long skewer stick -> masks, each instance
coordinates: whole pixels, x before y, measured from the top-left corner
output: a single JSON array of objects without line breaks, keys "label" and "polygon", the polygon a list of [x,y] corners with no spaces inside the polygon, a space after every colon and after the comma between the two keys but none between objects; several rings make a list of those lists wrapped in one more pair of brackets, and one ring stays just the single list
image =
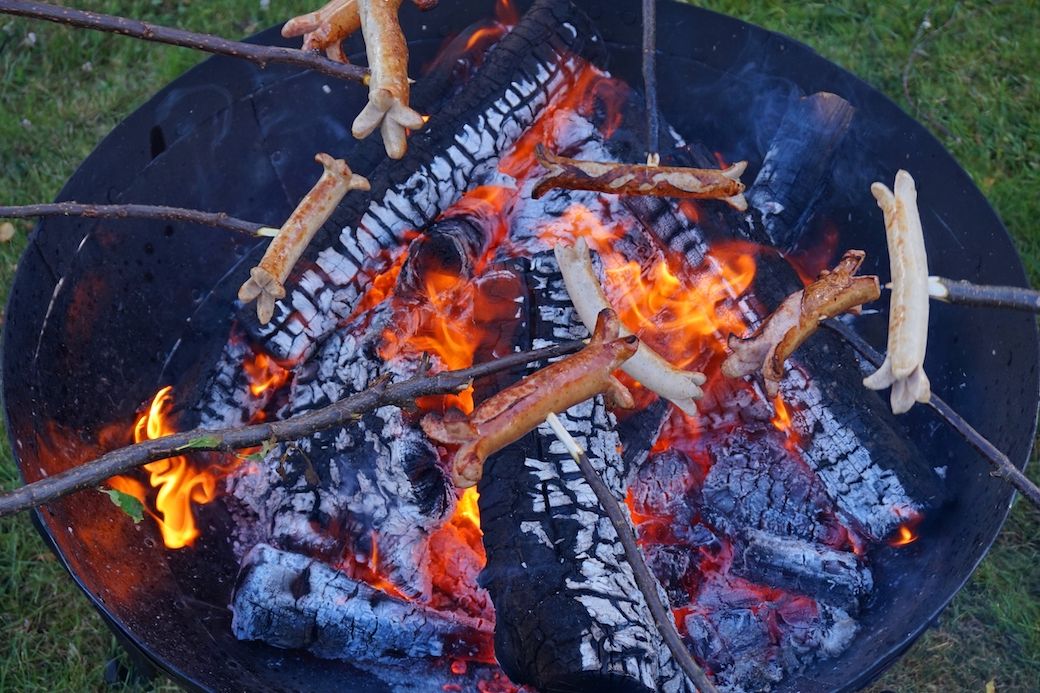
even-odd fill
[{"label": "long skewer stick", "polygon": [[387,405],[402,407],[414,406],[417,397],[460,392],[475,379],[515,367],[576,352],[585,346],[582,341],[572,341],[531,351],[514,353],[470,368],[428,375],[424,372],[401,382],[378,381],[369,388],[322,408],[277,421],[216,430],[198,429],[177,433],[113,450],[92,461],[0,494],[0,517],[30,509],[74,492],[97,486],[112,476],[124,473],[141,465],[188,452],[220,451],[227,452],[258,446],[264,443],[296,440],[353,420],[358,414]]},{"label": "long skewer stick", "polygon": [[15,0],[0,0],[0,13],[123,35],[143,40],[172,45],[243,59],[264,67],[270,63],[281,63],[311,70],[333,78],[348,80],[367,84],[369,71],[359,66],[334,62],[317,53],[281,47],[251,44],[116,16],[57,6],[39,2],[27,2]]},{"label": "long skewer stick", "polygon": [[207,212],[198,210],[165,206],[134,204],[120,204],[110,205],[69,202],[17,206],[0,206],[0,218],[22,218],[62,216],[120,220],[143,219],[183,222],[219,228],[251,236],[263,236],[275,234],[278,229],[271,229],[261,224],[232,217],[222,212]]},{"label": "long skewer stick", "polygon": [[647,118],[647,164],[654,166],[659,163],[659,126],[656,73],[656,0],[642,0],[642,68]]},{"label": "long skewer stick", "polygon": [[626,557],[632,569],[637,586],[646,599],[650,612],[670,652],[684,673],[697,687],[701,693],[717,693],[717,689],[689,653],[676,628],[673,617],[659,596],[657,584],[640,552],[630,525],[618,501],[596,471],[588,457],[553,412],[545,419],[559,440],[563,443],[586,479],[618,535]]},{"label": "long skewer stick", "polygon": [[962,280],[954,280],[942,277],[932,276],[929,280],[929,297],[947,303],[979,307],[994,307],[1040,313],[1040,291],[1021,287],[1009,286],[981,285]]}]

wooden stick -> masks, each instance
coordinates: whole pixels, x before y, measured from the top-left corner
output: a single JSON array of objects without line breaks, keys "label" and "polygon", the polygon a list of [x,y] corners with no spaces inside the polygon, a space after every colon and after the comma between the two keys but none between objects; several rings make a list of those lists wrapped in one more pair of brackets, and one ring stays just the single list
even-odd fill
[{"label": "wooden stick", "polygon": [[994,307],[1040,313],[1040,291],[1022,287],[986,285],[975,284],[964,280],[955,280],[934,276],[929,278],[929,296],[934,299],[948,303],[979,307]]},{"label": "wooden stick", "polygon": [[15,206],[0,206],[0,218],[23,218],[60,216],[105,219],[149,219],[190,223],[219,228],[251,236],[267,235],[260,231],[266,227],[261,224],[232,217],[222,212],[209,212],[175,207],[132,204],[103,205],[73,202],[56,203]]},{"label": "wooden stick", "polygon": [[369,71],[361,67],[335,62],[313,52],[273,46],[256,45],[115,16],[52,5],[40,2],[27,2],[16,0],[0,0],[0,13],[123,35],[148,41],[184,47],[247,60],[263,68],[270,63],[286,64],[310,70],[334,78],[367,84]]},{"label": "wooden stick", "polygon": [[657,582],[651,573],[639,549],[630,524],[616,498],[596,471],[586,454],[563,426],[556,414],[550,413],[546,420],[559,440],[563,443],[583,474],[618,534],[627,559],[632,568],[637,586],[645,598],[655,623],[672,655],[684,673],[702,693],[717,693],[715,686],[693,659],[683,642],[676,628],[672,614],[660,598]]},{"label": "wooden stick", "polygon": [[83,489],[95,487],[109,478],[147,463],[192,451],[230,451],[257,446],[266,442],[296,440],[348,422],[360,413],[388,405],[403,407],[413,406],[418,397],[459,392],[477,378],[531,363],[576,352],[585,346],[582,341],[572,341],[532,351],[512,354],[474,367],[431,375],[421,373],[400,383],[378,382],[369,388],[326,407],[284,420],[218,430],[196,429],[120,448],[91,461],[0,495],[0,517],[20,512]]},{"label": "wooden stick", "polygon": [[[995,468],[994,475],[1005,479],[1033,505],[1040,510],[1040,488],[1012,463],[1010,459],[965,420],[936,394],[932,393],[926,405],[933,409],[943,421],[954,429],[988,462]],[[866,359],[876,367],[880,367],[885,358],[850,327],[839,321],[827,320],[821,324],[841,337]]]},{"label": "wooden stick", "polygon": [[642,70],[644,85],[645,104],[647,117],[647,164],[655,166],[659,164],[659,119],[657,95],[656,66],[656,0],[642,0]]}]

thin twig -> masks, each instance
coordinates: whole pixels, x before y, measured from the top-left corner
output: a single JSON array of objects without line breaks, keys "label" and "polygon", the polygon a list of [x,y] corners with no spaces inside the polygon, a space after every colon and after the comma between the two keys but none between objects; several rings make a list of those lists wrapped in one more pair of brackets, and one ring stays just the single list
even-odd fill
[{"label": "thin twig", "polygon": [[590,486],[615,529],[634,575],[637,587],[644,596],[656,625],[672,655],[683,672],[702,693],[718,693],[716,688],[701,668],[693,659],[677,631],[673,617],[666,605],[661,600],[657,583],[641,554],[631,527],[618,501],[597,472],[585,453],[565,428],[555,414],[550,413],[546,420],[559,440],[564,444]]},{"label": "thin twig", "polygon": [[659,119],[657,95],[656,62],[656,0],[642,0],[642,67],[647,118],[647,163],[656,163],[659,159]]},{"label": "thin twig", "polygon": [[[995,468],[994,475],[1005,479],[1032,504],[1040,510],[1040,488],[1012,463],[1009,458],[965,420],[936,394],[932,393],[931,397],[927,405],[946,423],[954,429],[988,462]],[[850,327],[839,321],[829,319],[822,324],[847,342],[869,362],[879,368],[884,359],[882,355],[869,344]]]},{"label": "thin twig", "polygon": [[362,67],[332,61],[317,53],[281,47],[250,44],[121,17],[57,6],[39,2],[27,2],[15,0],[0,0],[0,13],[54,22],[65,25],[119,34],[148,41],[184,47],[247,60],[263,68],[270,63],[285,64],[311,70],[330,77],[367,84],[369,71]]},{"label": "thin twig", "polygon": [[196,429],[120,448],[91,461],[0,495],[0,517],[24,511],[79,490],[96,487],[107,479],[144,464],[188,452],[213,451],[229,452],[270,442],[296,440],[349,422],[358,414],[384,406],[411,407],[418,397],[459,392],[478,378],[526,364],[576,352],[585,345],[580,340],[531,351],[512,354],[474,367],[432,375],[420,374],[399,383],[379,382],[367,389],[321,409],[282,420],[220,430]]},{"label": "thin twig", "polygon": [[103,205],[73,202],[56,203],[15,206],[0,206],[0,218],[21,218],[63,216],[82,217],[102,219],[148,219],[191,223],[223,229],[252,236],[263,235],[258,233],[265,225],[232,217],[222,212],[206,212],[197,210],[164,206],[133,204]]}]

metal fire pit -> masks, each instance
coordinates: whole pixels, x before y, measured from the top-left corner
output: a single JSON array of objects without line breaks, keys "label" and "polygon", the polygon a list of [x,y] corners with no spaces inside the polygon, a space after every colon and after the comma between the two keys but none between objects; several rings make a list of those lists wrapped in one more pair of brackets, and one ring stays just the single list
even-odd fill
[{"label": "metal fire pit", "polygon": [[[3,362],[5,409],[13,447],[25,480],[33,480],[93,457],[101,429],[114,422],[130,427],[136,407],[167,382],[187,394],[212,363],[228,332],[235,289],[265,244],[210,229],[141,222],[130,224],[59,218],[40,224],[20,262],[6,315]],[[1026,284],[1025,273],[1004,227],[967,175],[929,133],[871,87],[793,40],[705,10],[667,2],[659,9],[660,107],[682,135],[718,149],[727,160],[749,159],[752,179],[780,115],[769,106],[793,92],[833,91],[857,107],[849,156],[838,161],[833,176],[836,190],[809,223],[817,231],[832,223],[841,231],[841,246],[864,248],[873,262],[865,271],[886,274],[884,236],[868,184],[906,166],[917,177],[932,271],[937,274],[980,282]],[[101,202],[140,201],[216,210],[277,225],[315,178],[314,151],[346,156],[363,173],[375,163],[356,158],[348,124],[366,98],[362,88],[275,66],[261,72],[242,62],[213,58],[175,81],[115,129],[68,182],[58,199]],[[351,666],[233,638],[227,606],[237,567],[226,538],[226,517],[219,502],[201,511],[202,536],[193,549],[167,552],[149,522],[136,527],[100,493],[83,492],[49,505],[37,514],[41,529],[76,581],[115,629],[156,664],[184,685],[206,690],[324,689],[381,690],[378,684]],[[923,539],[902,549],[881,549],[874,565],[876,588],[853,644],[840,657],[816,663],[802,678],[784,681],[784,690],[853,690],[865,685],[904,652],[959,590],[991,544],[1008,513],[1012,491],[956,436],[920,407],[899,421],[936,467],[947,466],[950,499],[919,528]],[[1024,465],[1033,439],[1038,400],[1038,334],[1033,316],[933,305],[928,363],[934,389],[1013,460]],[[415,75],[445,39],[488,13],[488,0],[461,0],[422,17],[408,4],[402,14]],[[613,73],[639,86],[639,3],[580,1],[607,39]],[[868,339],[883,347],[886,319],[859,321]],[[256,40],[282,43],[275,29]],[[361,46],[355,38],[348,52],[359,54]]]}]

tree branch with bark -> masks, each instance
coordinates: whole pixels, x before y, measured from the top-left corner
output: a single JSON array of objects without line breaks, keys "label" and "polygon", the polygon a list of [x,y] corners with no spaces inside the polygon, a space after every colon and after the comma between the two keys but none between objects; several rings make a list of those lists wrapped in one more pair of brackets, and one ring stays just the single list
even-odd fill
[{"label": "tree branch with bark", "polygon": [[430,374],[424,372],[396,384],[384,379],[362,391],[321,409],[282,420],[217,430],[195,429],[139,443],[114,450],[94,460],[0,495],[0,517],[11,515],[52,501],[77,491],[95,487],[111,477],[152,462],[188,452],[227,452],[259,446],[264,443],[297,440],[321,431],[347,424],[359,414],[389,405],[410,409],[420,397],[461,392],[475,379],[528,364],[574,353],[585,345],[580,340],[529,351],[516,353],[466,369]]}]

